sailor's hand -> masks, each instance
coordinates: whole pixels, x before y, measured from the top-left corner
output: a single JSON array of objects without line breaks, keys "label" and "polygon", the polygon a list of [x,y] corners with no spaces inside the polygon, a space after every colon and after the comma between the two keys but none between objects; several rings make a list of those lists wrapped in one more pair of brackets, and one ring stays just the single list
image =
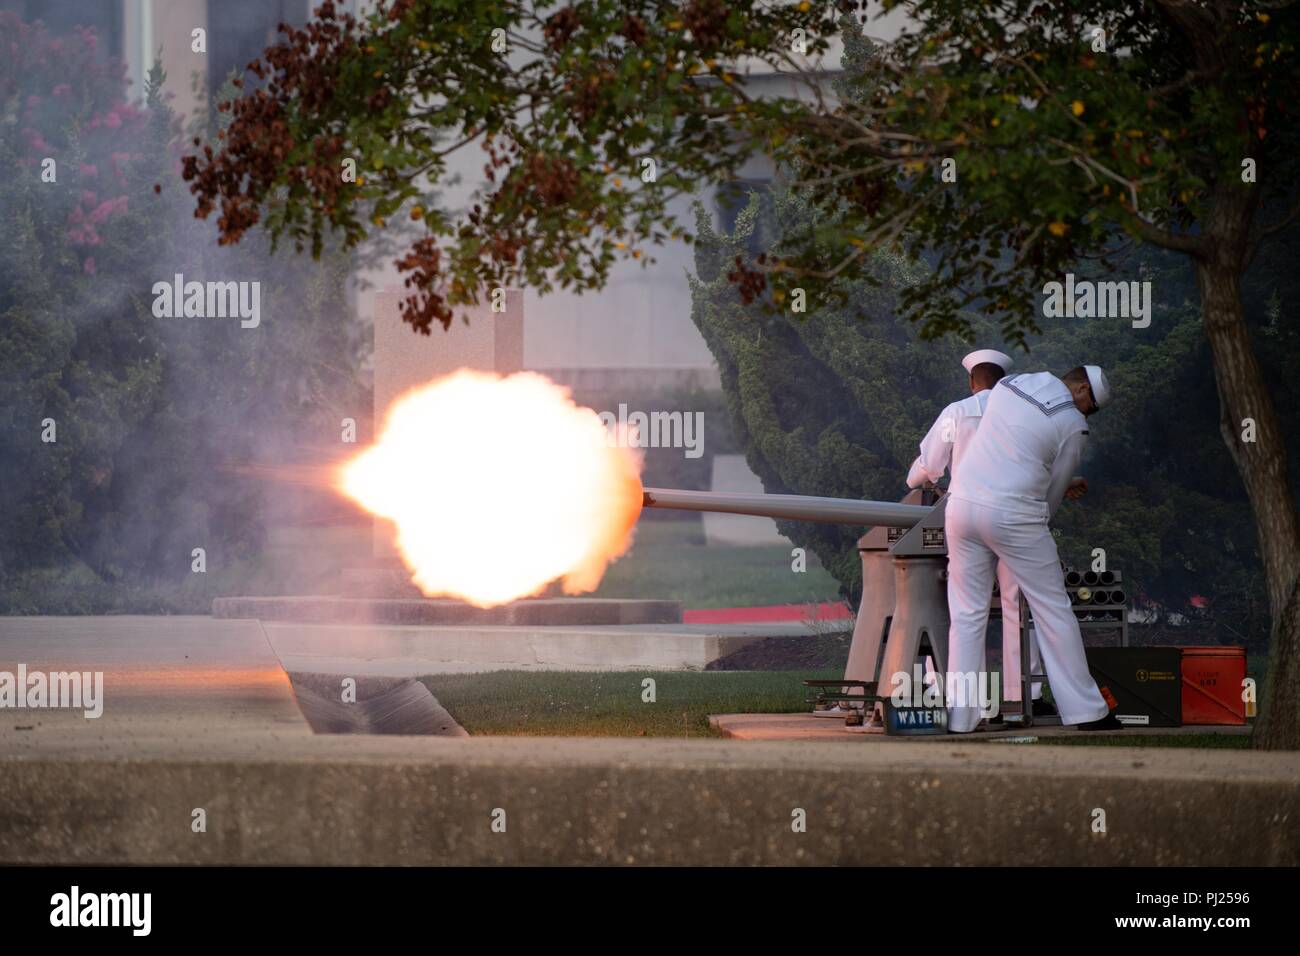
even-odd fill
[{"label": "sailor's hand", "polygon": [[1077,476],[1072,478],[1065,491],[1065,496],[1072,500],[1078,500],[1088,491],[1088,484],[1085,478]]}]

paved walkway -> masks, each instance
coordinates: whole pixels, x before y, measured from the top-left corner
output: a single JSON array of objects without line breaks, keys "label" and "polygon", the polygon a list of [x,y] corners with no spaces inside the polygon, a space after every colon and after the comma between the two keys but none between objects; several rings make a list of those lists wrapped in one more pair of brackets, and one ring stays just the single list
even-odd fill
[{"label": "paved walkway", "polygon": [[290,683],[257,622],[220,621],[198,616],[104,616],[96,617],[0,617],[0,670],[16,674],[21,663],[29,672],[71,671],[103,673],[103,711],[100,717],[87,719],[81,709],[0,709],[0,753],[34,753],[76,742],[77,747],[158,739],[183,747],[189,742],[215,736],[249,741],[308,738],[312,734],[296,703]]},{"label": "paved walkway", "polygon": [[[843,719],[817,717],[809,713],[785,714],[744,714],[709,715],[710,724],[730,738],[752,741],[876,742],[895,744],[907,742],[948,744],[985,741],[1030,742],[1043,737],[1078,736],[1083,733],[1073,728],[1056,725],[1036,725],[1026,730],[1017,728],[999,731],[957,735],[942,734],[908,737],[863,732],[846,728]],[[1213,734],[1241,735],[1250,733],[1250,727],[1187,726],[1175,728],[1134,728],[1115,731],[1087,732],[1091,736],[1109,736]]]}]

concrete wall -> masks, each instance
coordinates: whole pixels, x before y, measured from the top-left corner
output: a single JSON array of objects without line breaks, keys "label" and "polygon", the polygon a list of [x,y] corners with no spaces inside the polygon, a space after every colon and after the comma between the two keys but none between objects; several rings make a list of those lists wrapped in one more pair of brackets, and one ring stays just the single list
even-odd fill
[{"label": "concrete wall", "polygon": [[[1300,863],[1300,786],[1295,755],[1121,748],[903,744],[887,746],[629,739],[370,737],[328,735],[249,746],[217,741],[124,750],[109,742],[95,750],[20,756],[0,753],[0,863],[6,864],[731,865],[1294,866]],[[192,808],[207,809],[207,833],[190,831]],[[806,833],[791,828],[795,809],[806,811]],[[505,811],[506,832],[492,831],[497,810]],[[1092,828],[1098,808],[1105,810],[1105,833]]]}]

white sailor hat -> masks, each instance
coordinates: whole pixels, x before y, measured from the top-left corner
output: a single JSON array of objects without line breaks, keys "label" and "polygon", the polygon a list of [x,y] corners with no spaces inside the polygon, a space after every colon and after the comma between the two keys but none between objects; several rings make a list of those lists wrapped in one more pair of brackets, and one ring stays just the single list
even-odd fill
[{"label": "white sailor hat", "polygon": [[1096,405],[1098,409],[1103,408],[1108,404],[1111,398],[1111,391],[1108,381],[1101,368],[1095,365],[1084,366]]},{"label": "white sailor hat", "polygon": [[1000,366],[1004,373],[1010,370],[1013,360],[1008,354],[992,349],[980,349],[970,353],[962,359],[962,365],[969,374],[978,364],[990,363]]}]

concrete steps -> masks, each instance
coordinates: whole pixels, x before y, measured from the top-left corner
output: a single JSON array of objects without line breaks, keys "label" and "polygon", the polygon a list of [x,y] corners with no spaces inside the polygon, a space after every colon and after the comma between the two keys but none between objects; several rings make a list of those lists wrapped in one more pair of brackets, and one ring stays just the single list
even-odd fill
[{"label": "concrete steps", "polygon": [[650,624],[613,626],[432,626],[324,624],[266,620],[262,624],[269,643],[286,670],[357,676],[411,677],[431,673],[453,673],[516,669],[599,671],[606,670],[703,670],[712,662],[759,640],[801,633],[802,625],[773,623],[720,625]]}]

